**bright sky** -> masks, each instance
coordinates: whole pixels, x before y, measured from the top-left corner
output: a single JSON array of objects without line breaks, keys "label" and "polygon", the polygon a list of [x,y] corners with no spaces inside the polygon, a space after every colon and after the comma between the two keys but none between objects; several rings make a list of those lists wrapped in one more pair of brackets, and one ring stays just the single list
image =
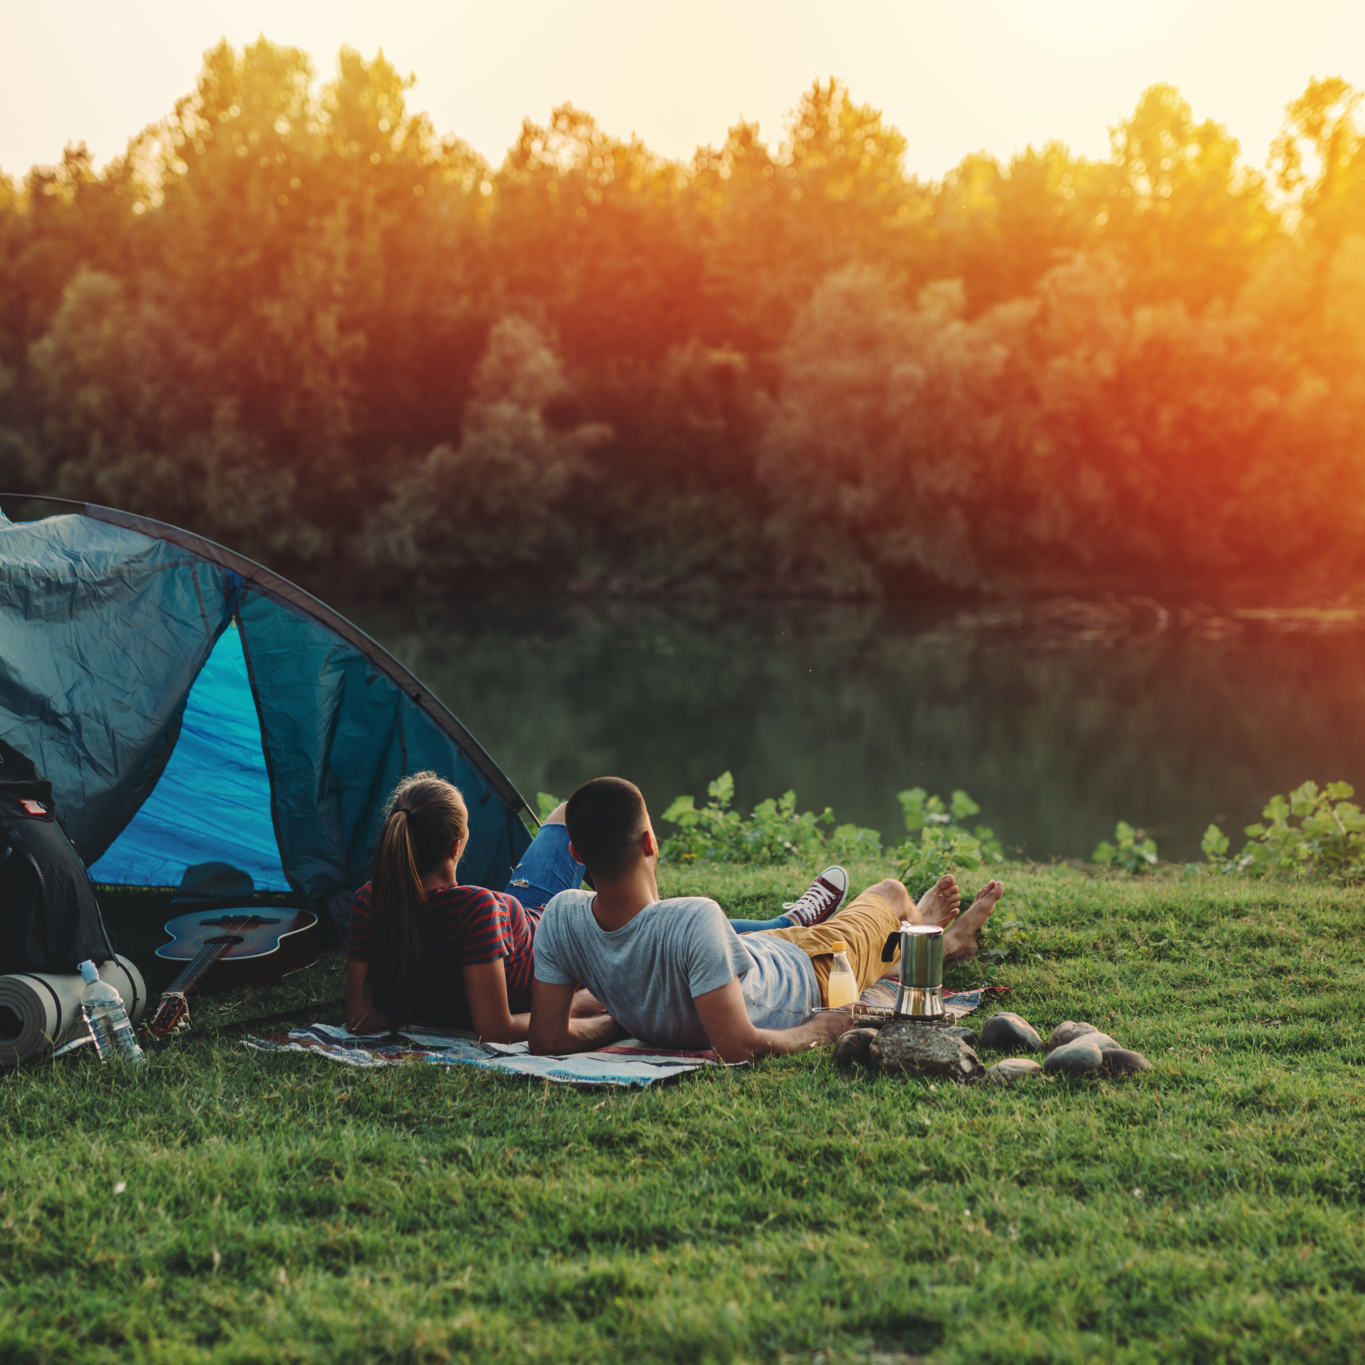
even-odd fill
[{"label": "bright sky", "polygon": [[237,47],[259,35],[308,50],[322,74],[331,75],[339,47],[347,43],[370,57],[381,47],[399,69],[418,76],[410,107],[428,111],[439,132],[459,134],[497,165],[526,115],[542,122],[555,104],[572,100],[617,136],[636,132],[658,153],[688,158],[698,144],[718,144],[739,117],[758,121],[772,138],[810,80],[834,74],[846,80],[857,100],[878,106],[909,139],[908,170],[936,178],[970,151],[985,149],[1000,156],[1056,137],[1088,156],[1107,152],[1107,126],[1131,111],[1145,86],[1163,80],[1179,86],[1200,116],[1226,123],[1253,165],[1262,166],[1286,105],[1313,76],[1339,75],[1365,87],[1365,4],[1358,0],[1062,0],[511,0],[17,0],[0,0],[0,168],[14,176],[59,157],[65,143],[84,140],[101,165],[192,88],[205,50],[224,35]]}]

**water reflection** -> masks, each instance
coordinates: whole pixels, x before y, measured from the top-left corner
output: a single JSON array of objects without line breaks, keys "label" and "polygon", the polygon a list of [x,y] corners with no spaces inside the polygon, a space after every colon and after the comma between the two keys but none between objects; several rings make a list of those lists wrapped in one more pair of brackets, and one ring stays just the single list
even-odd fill
[{"label": "water reflection", "polygon": [[1029,617],[971,621],[955,613],[801,604],[661,608],[631,603],[521,602],[447,611],[356,606],[342,609],[423,679],[468,726],[530,800],[538,789],[564,794],[585,777],[613,771],[637,780],[656,812],[681,791],[702,795],[707,780],[729,768],[742,806],[794,786],[803,808],[832,806],[837,817],[897,834],[900,820],[894,793],[908,786],[970,790],[1007,846],[1037,858],[1087,856],[1123,817],[1152,831],[1165,857],[1197,857],[1200,836],[1211,819],[1239,832],[1270,795],[1310,778],[1364,783],[1365,635],[1178,629],[1115,634],[1037,629]]}]

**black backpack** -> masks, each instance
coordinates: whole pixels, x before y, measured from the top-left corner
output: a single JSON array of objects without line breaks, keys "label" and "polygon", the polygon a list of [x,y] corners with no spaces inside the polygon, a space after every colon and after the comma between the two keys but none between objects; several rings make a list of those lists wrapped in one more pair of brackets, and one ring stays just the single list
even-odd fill
[{"label": "black backpack", "polygon": [[81,961],[105,962],[115,955],[105,928],[84,865],[58,820],[50,783],[40,775],[32,761],[0,739],[0,974],[22,972],[75,973]]}]

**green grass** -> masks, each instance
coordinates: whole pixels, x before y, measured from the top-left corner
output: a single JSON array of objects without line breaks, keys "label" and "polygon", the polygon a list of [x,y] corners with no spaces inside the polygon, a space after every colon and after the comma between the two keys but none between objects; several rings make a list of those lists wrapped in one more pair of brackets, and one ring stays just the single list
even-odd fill
[{"label": "green grass", "polygon": [[[160,1050],[142,1075],[120,1073],[82,1057],[34,1067],[0,1083],[0,1360],[7,1361],[804,1361],[1358,1361],[1365,1353],[1365,1181],[1360,893],[1167,874],[1123,881],[1056,868],[1014,871],[1000,918],[1025,922],[1006,959],[961,970],[955,984],[986,979],[1012,988],[1004,1003],[1045,1031],[1063,1018],[1088,1019],[1149,1056],[1157,1070],[1125,1081],[1032,1081],[1013,1090],[836,1073],[827,1053],[764,1062],[637,1094],[588,1092],[432,1066],[362,1074],[316,1059],[252,1053],[226,1034]],[[769,870],[696,870],[668,882],[714,893],[735,913],[759,911],[800,878]],[[324,1002],[340,989],[336,954],[290,988]],[[220,1005],[200,1020],[281,1006],[280,991]]]}]

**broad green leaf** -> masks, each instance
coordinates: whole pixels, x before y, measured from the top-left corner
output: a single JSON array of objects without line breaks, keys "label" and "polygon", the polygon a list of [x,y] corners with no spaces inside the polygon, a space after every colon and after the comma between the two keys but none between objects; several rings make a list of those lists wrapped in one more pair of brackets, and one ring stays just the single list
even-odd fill
[{"label": "broad green leaf", "polygon": [[925,826],[924,809],[927,793],[923,788],[917,787],[898,793],[897,799],[901,807],[907,832],[917,832]]},{"label": "broad green leaf", "polygon": [[708,795],[722,807],[728,807],[733,799],[735,787],[732,773],[727,770],[708,785]]},{"label": "broad green leaf", "polygon": [[980,806],[963,790],[957,789],[952,792],[951,805],[951,812],[954,818],[962,820],[980,813]]},{"label": "broad green leaf", "polygon": [[1217,825],[1211,823],[1208,827],[1201,842],[1201,847],[1207,858],[1211,860],[1217,860],[1223,858],[1227,853],[1229,846],[1229,839],[1222,832]]},{"label": "broad green leaf", "polygon": [[686,815],[696,815],[693,795],[678,796],[664,812],[661,818],[665,822],[680,823]]}]

